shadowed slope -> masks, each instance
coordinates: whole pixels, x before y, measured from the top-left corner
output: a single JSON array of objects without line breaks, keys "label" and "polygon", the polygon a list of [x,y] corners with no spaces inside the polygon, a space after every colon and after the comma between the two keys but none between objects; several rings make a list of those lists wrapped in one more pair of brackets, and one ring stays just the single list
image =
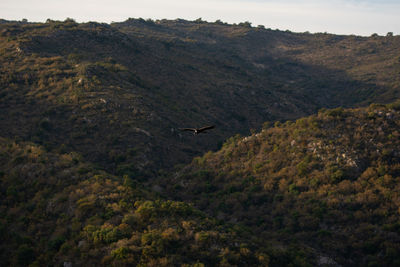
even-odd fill
[{"label": "shadowed slope", "polygon": [[[4,23],[0,25],[0,85],[0,127],[8,130],[1,133],[7,137],[17,137],[43,144],[49,149],[64,151],[80,151],[87,160],[97,163],[111,172],[139,177],[149,175],[155,170],[188,161],[205,150],[218,148],[222,141],[235,133],[248,133],[251,128],[260,128],[263,122],[298,118],[324,107],[360,105],[376,100],[385,101],[398,96],[398,64],[395,54],[399,47],[399,37],[364,38],[349,36],[299,34],[239,26],[181,21],[166,21],[150,22],[134,20],[109,25],[94,23],[77,24],[69,20],[64,22],[51,22],[43,24]],[[218,128],[209,135],[205,135],[193,142],[190,136],[181,135],[177,129],[183,125],[192,125],[192,122],[217,124]],[[368,47],[376,47],[373,52]]]}]

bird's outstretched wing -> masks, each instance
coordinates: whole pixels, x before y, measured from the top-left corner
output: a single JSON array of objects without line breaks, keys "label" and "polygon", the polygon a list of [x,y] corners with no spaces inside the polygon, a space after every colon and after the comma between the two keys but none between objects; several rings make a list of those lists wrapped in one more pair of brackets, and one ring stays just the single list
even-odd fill
[{"label": "bird's outstretched wing", "polygon": [[206,130],[215,128],[215,125],[213,125],[204,127],[198,129],[198,132],[201,132]]},{"label": "bird's outstretched wing", "polygon": [[194,128],[179,128],[180,131],[193,131],[193,132],[197,130]]}]

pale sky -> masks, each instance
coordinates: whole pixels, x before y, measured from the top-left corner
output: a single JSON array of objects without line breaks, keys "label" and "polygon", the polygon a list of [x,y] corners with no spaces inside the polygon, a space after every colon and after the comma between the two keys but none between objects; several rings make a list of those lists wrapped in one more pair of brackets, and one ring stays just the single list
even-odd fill
[{"label": "pale sky", "polygon": [[15,0],[0,0],[0,19],[19,20],[25,18],[29,21],[42,22],[49,18],[55,20],[64,20],[68,17],[72,18],[79,22],[95,21],[109,23],[113,21],[118,22],[123,21],[129,18],[174,19],[178,18],[190,20],[201,18],[206,21],[213,22],[218,19],[230,23],[237,23],[247,21],[252,22],[252,26],[263,25],[267,28],[286,30],[297,32],[326,32],[340,34],[353,34],[370,36],[373,32],[384,36],[388,32],[392,32],[396,35],[400,34],[400,0],[286,0],[141,0]]}]

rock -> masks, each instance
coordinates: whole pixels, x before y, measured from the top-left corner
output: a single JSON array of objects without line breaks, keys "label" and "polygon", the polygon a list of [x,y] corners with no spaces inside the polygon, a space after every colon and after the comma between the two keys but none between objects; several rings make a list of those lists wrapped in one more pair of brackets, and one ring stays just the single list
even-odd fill
[{"label": "rock", "polygon": [[82,240],[78,242],[78,247],[81,247],[86,245],[86,241],[84,240]]},{"label": "rock", "polygon": [[317,265],[320,266],[342,266],[337,263],[331,258],[326,256],[319,256],[317,261]]},{"label": "rock", "polygon": [[149,137],[151,137],[151,134],[147,131],[143,129],[135,127],[134,129],[133,127],[133,130],[139,133],[142,133]]},{"label": "rock", "polygon": [[163,190],[163,188],[158,185],[154,185],[150,188],[152,188],[152,190],[158,193],[161,193]]}]

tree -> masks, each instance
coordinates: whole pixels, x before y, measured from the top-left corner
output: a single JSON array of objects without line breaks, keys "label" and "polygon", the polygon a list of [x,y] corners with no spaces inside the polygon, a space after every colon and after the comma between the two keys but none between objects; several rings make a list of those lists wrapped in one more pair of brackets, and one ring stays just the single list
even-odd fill
[{"label": "tree", "polygon": [[251,27],[251,25],[252,23],[248,21],[243,22],[239,23],[239,26],[247,27]]}]

